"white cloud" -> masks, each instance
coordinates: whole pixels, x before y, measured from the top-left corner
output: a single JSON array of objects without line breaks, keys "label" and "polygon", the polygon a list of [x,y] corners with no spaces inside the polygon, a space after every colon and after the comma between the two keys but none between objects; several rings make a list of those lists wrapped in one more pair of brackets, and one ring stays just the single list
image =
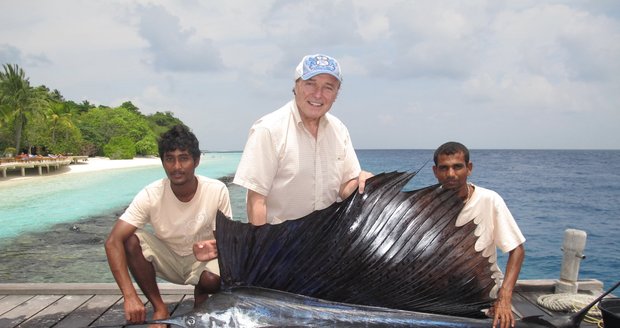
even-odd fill
[{"label": "white cloud", "polygon": [[170,110],[187,122],[208,149],[242,149],[251,122],[291,100],[292,71],[304,54],[322,52],[335,56],[342,63],[345,82],[332,112],[348,125],[357,148],[432,148],[448,139],[463,141],[473,148],[620,148],[615,122],[620,122],[620,20],[620,4],[616,1],[530,1],[508,2],[477,0],[464,2],[387,0],[249,1],[237,0],[218,2],[159,0],[107,1],[70,0],[55,2],[5,0],[0,3],[0,61],[18,63],[34,83],[57,89],[68,99],[116,106],[129,99],[145,113]]},{"label": "white cloud", "polygon": [[16,47],[11,45],[5,44],[0,44],[0,63],[16,64],[19,65],[36,66],[50,64],[50,60],[43,54],[24,54]]},{"label": "white cloud", "polygon": [[184,71],[188,72],[207,71],[218,71],[223,69],[222,61],[213,41],[209,39],[198,36],[194,29],[182,29],[179,18],[169,13],[165,8],[158,6],[139,7],[138,14],[140,15],[139,32],[149,45],[148,49],[153,58],[152,65],[159,71]]}]

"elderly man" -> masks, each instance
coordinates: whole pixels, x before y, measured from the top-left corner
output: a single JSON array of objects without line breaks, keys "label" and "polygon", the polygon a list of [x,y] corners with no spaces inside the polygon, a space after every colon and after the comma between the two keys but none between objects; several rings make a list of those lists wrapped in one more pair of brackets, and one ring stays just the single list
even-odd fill
[{"label": "elderly man", "polygon": [[248,189],[247,196],[247,212],[250,223],[260,225],[267,223],[273,224],[302,217],[315,210],[319,210],[347,197],[357,188],[363,193],[365,180],[373,174],[362,171],[346,127],[343,123],[329,112],[338,95],[342,81],[342,75],[339,63],[332,57],[321,54],[305,55],[295,70],[294,99],[279,109],[260,118],[251,128],[245,148],[233,182]]}]

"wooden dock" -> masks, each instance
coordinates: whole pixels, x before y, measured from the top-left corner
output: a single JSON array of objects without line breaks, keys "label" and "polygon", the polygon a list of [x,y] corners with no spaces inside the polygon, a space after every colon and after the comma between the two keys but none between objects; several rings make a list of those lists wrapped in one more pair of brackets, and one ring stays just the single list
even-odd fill
[{"label": "wooden dock", "polygon": [[86,156],[70,156],[66,157],[60,157],[56,158],[48,157],[35,157],[27,159],[16,159],[12,158],[8,159],[0,159],[0,172],[2,172],[2,177],[7,178],[7,171],[17,170],[21,170],[21,176],[26,176],[26,169],[34,168],[38,170],[38,175],[42,175],[44,167],[46,169],[46,173],[49,173],[51,168],[57,169],[63,166],[77,163],[80,161],[87,161],[88,157]]},{"label": "wooden dock", "polygon": [[[124,320],[123,300],[115,283],[56,283],[52,284],[42,283],[0,284],[0,327],[7,328],[20,327],[47,328],[45,327],[66,328],[105,326],[123,327]],[[536,300],[538,296],[553,293],[553,286],[554,280],[519,280],[513,299],[514,312],[518,318],[535,315],[548,316],[557,316],[563,314],[544,309],[537,305]],[[168,305],[172,315],[186,313],[192,309],[193,303],[193,287],[176,285],[167,283],[159,283],[164,300]],[[579,292],[591,295],[599,295],[602,291],[602,283],[597,280],[579,280]],[[583,322],[580,327],[597,327],[596,324]],[[151,316],[152,312],[148,312],[147,317]],[[147,309],[152,311],[151,307],[147,305]],[[142,295],[143,301],[148,302]]]},{"label": "wooden dock", "polygon": [[[116,324],[125,323],[122,297],[116,283],[9,283],[0,285],[0,327],[4,328],[19,327],[46,328],[44,327],[67,328],[105,326],[124,327]],[[168,305],[172,314],[186,313],[193,308],[193,287],[164,283],[159,285],[164,300]],[[152,307],[148,306],[146,298],[140,295],[147,306],[147,317],[152,316]]]}]

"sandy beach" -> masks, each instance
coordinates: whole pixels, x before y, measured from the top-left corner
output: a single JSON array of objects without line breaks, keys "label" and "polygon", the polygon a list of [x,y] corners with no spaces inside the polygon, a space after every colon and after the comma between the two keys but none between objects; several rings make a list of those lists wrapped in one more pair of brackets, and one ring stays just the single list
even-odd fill
[{"label": "sandy beach", "polygon": [[65,173],[74,173],[98,171],[112,169],[126,168],[157,165],[161,165],[161,160],[157,157],[139,157],[129,160],[111,160],[106,157],[93,157],[88,159],[88,161],[82,162],[75,164],[68,165],[68,169]]},{"label": "sandy beach", "polygon": [[111,160],[106,157],[91,157],[86,161],[81,161],[77,163],[63,166],[57,169],[51,168],[49,173],[43,168],[43,175],[39,175],[37,169],[26,169],[26,176],[21,176],[21,170],[11,170],[7,171],[7,177],[0,176],[0,187],[9,183],[21,183],[25,181],[29,182],[50,176],[99,171],[115,169],[150,166],[161,165],[161,161],[159,157],[138,157],[128,160]]}]

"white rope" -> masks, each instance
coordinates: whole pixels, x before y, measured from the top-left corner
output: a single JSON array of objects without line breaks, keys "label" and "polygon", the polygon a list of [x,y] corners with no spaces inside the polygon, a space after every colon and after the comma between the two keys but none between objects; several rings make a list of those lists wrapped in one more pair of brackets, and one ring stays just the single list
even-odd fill
[{"label": "white rope", "polygon": [[[596,296],[583,294],[565,293],[561,293],[557,294],[542,295],[538,297],[537,302],[539,305],[550,310],[558,312],[577,312],[581,309],[595,300]],[[589,310],[587,315],[592,317],[601,318],[602,314],[597,305],[595,305]]]}]

